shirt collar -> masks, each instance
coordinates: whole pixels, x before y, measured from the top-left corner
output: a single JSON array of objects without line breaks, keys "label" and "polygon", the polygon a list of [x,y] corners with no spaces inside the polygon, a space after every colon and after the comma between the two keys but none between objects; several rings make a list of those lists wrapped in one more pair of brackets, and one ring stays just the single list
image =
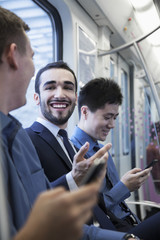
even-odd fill
[{"label": "shirt collar", "polygon": [[88,141],[90,145],[89,148],[89,150],[91,150],[97,145],[97,141],[94,141],[92,137],[90,136],[84,131],[77,126],[76,127],[75,132],[75,136],[78,135],[78,137],[79,141],[83,143]]},{"label": "shirt collar", "polygon": [[44,119],[40,117],[38,117],[36,121],[40,123],[44,126],[56,137],[58,134],[58,132],[60,128],[54,124],[45,119]]}]

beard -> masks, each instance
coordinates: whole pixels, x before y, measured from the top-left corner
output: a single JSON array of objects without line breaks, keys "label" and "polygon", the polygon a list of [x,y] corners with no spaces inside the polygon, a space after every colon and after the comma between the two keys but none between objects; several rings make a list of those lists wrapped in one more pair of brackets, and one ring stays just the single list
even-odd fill
[{"label": "beard", "polygon": [[46,110],[46,106],[45,103],[40,101],[41,110],[42,114],[47,120],[56,125],[62,125],[68,122],[68,121],[72,114],[74,110],[76,105],[75,103],[73,104],[72,105],[71,109],[69,110],[68,111],[66,116],[63,116],[63,112],[59,113],[59,116],[57,117],[52,115],[54,114],[49,110]]}]

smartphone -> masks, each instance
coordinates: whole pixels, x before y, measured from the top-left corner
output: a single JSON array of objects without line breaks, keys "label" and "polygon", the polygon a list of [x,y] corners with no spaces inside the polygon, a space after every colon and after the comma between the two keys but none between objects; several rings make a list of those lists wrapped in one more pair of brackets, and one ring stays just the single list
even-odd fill
[{"label": "smartphone", "polygon": [[104,167],[104,166],[106,163],[107,162],[103,159],[99,159],[97,158],[89,169],[86,174],[82,180],[81,185],[83,185],[93,182],[97,178]]},{"label": "smartphone", "polygon": [[158,159],[155,159],[145,167],[145,169],[149,168],[155,165],[158,161]]}]

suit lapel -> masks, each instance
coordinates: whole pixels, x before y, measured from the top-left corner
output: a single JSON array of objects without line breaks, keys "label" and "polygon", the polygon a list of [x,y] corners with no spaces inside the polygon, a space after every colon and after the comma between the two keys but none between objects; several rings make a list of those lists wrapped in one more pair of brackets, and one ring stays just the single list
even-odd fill
[{"label": "suit lapel", "polygon": [[46,143],[52,148],[52,151],[55,151],[59,156],[62,160],[63,161],[66,163],[70,170],[72,169],[72,165],[70,161],[65,153],[57,140],[53,134],[45,127],[41,124],[37,122],[34,122],[32,126],[31,127],[33,131],[38,133],[39,137],[40,135]]}]

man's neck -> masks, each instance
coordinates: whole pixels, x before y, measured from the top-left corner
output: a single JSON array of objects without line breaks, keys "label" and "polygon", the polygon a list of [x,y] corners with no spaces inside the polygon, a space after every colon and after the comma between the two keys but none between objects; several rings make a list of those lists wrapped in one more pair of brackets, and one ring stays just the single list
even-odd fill
[{"label": "man's neck", "polygon": [[40,115],[39,114],[39,118],[40,118],[48,122],[49,122],[54,125],[58,127],[58,128],[65,129],[67,128],[68,122],[66,122],[66,123],[61,125],[57,124],[54,123],[45,118],[44,116]]},{"label": "man's neck", "polygon": [[97,142],[99,140],[94,139],[87,131],[84,126],[80,121],[77,126],[89,136],[93,139],[94,142]]}]

